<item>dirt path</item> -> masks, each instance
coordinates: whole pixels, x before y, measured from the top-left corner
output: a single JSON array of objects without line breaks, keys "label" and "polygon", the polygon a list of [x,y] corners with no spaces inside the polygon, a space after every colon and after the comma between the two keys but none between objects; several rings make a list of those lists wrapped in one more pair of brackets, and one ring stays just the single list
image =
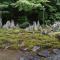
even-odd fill
[{"label": "dirt path", "polygon": [[20,51],[19,53],[19,51],[11,50],[0,50],[0,60],[19,60]]}]

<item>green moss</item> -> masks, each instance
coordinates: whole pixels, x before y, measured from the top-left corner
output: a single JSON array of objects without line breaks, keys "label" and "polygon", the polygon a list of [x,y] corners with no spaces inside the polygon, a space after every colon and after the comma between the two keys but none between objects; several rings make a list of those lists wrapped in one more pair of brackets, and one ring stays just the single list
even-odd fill
[{"label": "green moss", "polygon": [[56,36],[53,36],[55,34],[52,34],[52,36],[46,35],[43,35],[37,32],[36,34],[36,31],[33,35],[32,32],[27,32],[21,29],[0,29],[0,48],[3,48],[3,43],[4,45],[5,41],[9,41],[7,43],[9,42],[11,44],[10,48],[15,49],[19,49],[23,47],[22,45],[21,47],[17,45],[20,44],[20,46],[22,42],[24,42],[24,46],[31,50],[34,46],[38,45],[39,46],[43,49],[48,48],[60,48],[60,43],[58,39],[54,37]]}]

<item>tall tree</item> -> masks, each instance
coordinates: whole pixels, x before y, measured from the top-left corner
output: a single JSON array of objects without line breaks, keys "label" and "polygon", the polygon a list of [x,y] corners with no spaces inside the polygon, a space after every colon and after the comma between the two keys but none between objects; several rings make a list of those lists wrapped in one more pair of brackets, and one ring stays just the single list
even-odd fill
[{"label": "tall tree", "polygon": [[28,11],[36,8],[39,7],[41,8],[42,6],[41,2],[42,3],[48,2],[48,0],[18,0],[16,3],[15,7],[18,7],[20,12],[22,10]]}]

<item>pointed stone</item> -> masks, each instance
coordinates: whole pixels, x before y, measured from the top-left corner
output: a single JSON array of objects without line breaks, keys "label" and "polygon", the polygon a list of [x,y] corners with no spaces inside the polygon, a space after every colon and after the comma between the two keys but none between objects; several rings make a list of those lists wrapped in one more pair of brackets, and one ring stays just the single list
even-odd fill
[{"label": "pointed stone", "polygon": [[38,29],[40,25],[39,21],[38,20],[37,25]]},{"label": "pointed stone", "polygon": [[15,28],[14,20],[12,20],[11,23],[10,28]]},{"label": "pointed stone", "polygon": [[0,29],[2,26],[2,19],[0,17]]},{"label": "pointed stone", "polygon": [[37,30],[37,25],[35,21],[33,23],[34,30],[36,30],[37,32],[38,28]]},{"label": "pointed stone", "polygon": [[7,21],[5,25],[3,25],[3,28],[7,28],[6,29],[10,28],[10,21]]}]

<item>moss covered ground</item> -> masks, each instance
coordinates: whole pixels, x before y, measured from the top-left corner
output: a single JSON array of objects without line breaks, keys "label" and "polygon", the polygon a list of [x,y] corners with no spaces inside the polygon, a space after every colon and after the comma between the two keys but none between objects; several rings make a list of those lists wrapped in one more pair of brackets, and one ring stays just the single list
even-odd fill
[{"label": "moss covered ground", "polygon": [[35,46],[39,46],[43,49],[54,48],[60,48],[60,41],[56,38],[55,37],[52,33],[52,35],[45,35],[41,34],[38,32],[33,32],[35,33],[31,32],[27,32],[21,29],[0,29],[0,48],[3,49],[7,48],[8,49],[15,49],[28,48],[28,50],[33,50],[31,49]]}]

